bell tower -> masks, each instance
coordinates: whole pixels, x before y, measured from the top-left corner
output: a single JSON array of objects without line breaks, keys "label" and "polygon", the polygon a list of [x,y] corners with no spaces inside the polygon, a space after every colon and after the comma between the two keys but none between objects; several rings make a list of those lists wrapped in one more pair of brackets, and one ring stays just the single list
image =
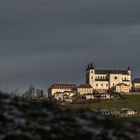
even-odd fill
[{"label": "bell tower", "polygon": [[131,76],[131,68],[132,67],[128,66],[128,72]]},{"label": "bell tower", "polygon": [[92,63],[88,64],[88,66],[86,72],[86,83],[89,84],[94,88],[95,78],[95,70]]}]

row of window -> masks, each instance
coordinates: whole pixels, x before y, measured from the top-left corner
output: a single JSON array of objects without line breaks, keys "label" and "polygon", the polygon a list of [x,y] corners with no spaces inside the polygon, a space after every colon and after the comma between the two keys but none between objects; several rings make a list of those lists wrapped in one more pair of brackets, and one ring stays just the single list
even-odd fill
[{"label": "row of window", "polygon": [[92,92],[92,90],[91,90],[82,89],[78,91],[81,92],[88,92],[86,93],[91,92]]},{"label": "row of window", "polygon": [[128,92],[130,90],[127,88],[121,88],[119,89],[115,89],[118,91],[123,91]]},{"label": "row of window", "polygon": [[116,88],[119,89],[124,90],[128,90],[128,88],[124,87],[120,88]]},{"label": "row of window", "polygon": [[[96,75],[96,79],[107,79],[107,77],[106,76],[102,77],[103,76],[99,76],[97,77]],[[91,79],[93,79],[93,76],[91,76]]]},{"label": "row of window", "polygon": [[96,79],[107,79],[107,76],[96,76]]},{"label": "row of window", "polygon": [[[110,85],[108,84],[100,84],[103,88],[104,86],[108,87]],[[96,88],[97,87],[100,85],[98,84],[96,84]],[[113,87],[114,86],[117,84],[113,83]]]},{"label": "row of window", "polygon": [[[100,86],[98,85],[100,84],[96,84],[96,87]],[[104,87],[104,85],[105,84],[101,84],[102,87]],[[105,85],[107,87],[110,85],[106,84]]]},{"label": "row of window", "polygon": [[[96,79],[102,79],[100,80],[104,79],[107,79],[109,77],[105,76],[96,76]],[[121,79],[123,80],[128,80],[126,77],[124,78]],[[119,78],[115,76],[114,79],[117,80]],[[91,76],[91,79],[93,79],[93,76]]]}]

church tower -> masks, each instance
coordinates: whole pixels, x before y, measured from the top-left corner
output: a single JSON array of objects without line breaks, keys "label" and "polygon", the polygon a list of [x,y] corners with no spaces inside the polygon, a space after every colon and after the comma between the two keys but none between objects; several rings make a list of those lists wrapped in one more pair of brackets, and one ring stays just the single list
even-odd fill
[{"label": "church tower", "polygon": [[131,68],[132,67],[128,66],[128,72],[131,76],[132,72],[131,74]]},{"label": "church tower", "polygon": [[92,63],[88,65],[86,72],[86,83],[91,85],[92,87],[93,88],[94,88],[95,80],[95,70]]}]

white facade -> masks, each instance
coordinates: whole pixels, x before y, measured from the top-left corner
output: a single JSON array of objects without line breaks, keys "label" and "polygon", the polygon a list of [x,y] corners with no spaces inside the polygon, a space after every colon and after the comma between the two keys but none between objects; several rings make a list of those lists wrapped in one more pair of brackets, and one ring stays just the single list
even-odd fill
[{"label": "white facade", "polygon": [[128,85],[127,85],[123,83],[120,83],[116,85],[114,91],[118,93],[122,93],[121,92],[125,93],[129,93],[130,90]]},{"label": "white facade", "polygon": [[89,84],[81,84],[80,86],[79,84],[78,91],[80,94],[81,95],[89,93],[93,93],[93,89],[91,85]]},{"label": "white facade", "polygon": [[128,110],[127,114],[130,116],[132,116],[136,114],[137,113],[133,110]]},{"label": "white facade", "polygon": [[58,92],[54,94],[54,97],[56,100],[63,101],[64,97],[63,99],[63,93],[59,92]]},{"label": "white facade", "polygon": [[75,94],[74,92],[62,92],[64,93],[60,92],[56,92],[58,93],[54,93],[54,98],[58,101],[72,102],[72,99]]},{"label": "white facade", "polygon": [[86,95],[86,99],[89,100],[90,99],[94,99],[94,97],[92,93],[87,93]]},{"label": "white facade", "polygon": [[129,90],[131,90],[131,71],[129,67],[127,70],[98,70],[94,69],[94,68],[91,63],[90,65],[88,65],[86,76],[86,83],[90,84],[94,90],[108,90],[114,88],[117,84],[122,83],[123,83],[129,86]]},{"label": "white facade", "polygon": [[138,87],[140,90],[140,83],[133,83],[133,87],[137,89]]},{"label": "white facade", "polygon": [[58,92],[62,93],[67,92],[73,92],[77,90],[77,86],[73,84],[53,84],[49,89],[48,93],[49,91],[49,96],[54,96],[54,94]]},{"label": "white facade", "polygon": [[140,91],[140,78],[135,78],[137,79],[134,79],[132,83],[133,89],[135,91]]},{"label": "white facade", "polygon": [[127,108],[122,108],[121,111],[122,115],[123,115],[127,116],[125,115],[129,116],[133,116],[137,114],[137,112],[138,111]]}]

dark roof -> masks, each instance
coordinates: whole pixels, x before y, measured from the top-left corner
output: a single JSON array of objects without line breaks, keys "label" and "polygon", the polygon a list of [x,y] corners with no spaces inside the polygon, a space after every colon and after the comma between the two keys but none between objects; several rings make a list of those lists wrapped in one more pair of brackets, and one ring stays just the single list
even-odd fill
[{"label": "dark roof", "polygon": [[118,74],[129,75],[128,70],[95,70],[95,74]]},{"label": "dark roof", "polygon": [[85,95],[94,95],[92,93],[88,93]]},{"label": "dark roof", "polygon": [[108,81],[108,79],[95,79],[95,81]]},{"label": "dark roof", "polygon": [[91,88],[93,87],[89,84],[80,84],[78,88]]},{"label": "dark roof", "polygon": [[140,78],[137,78],[133,80],[133,83],[140,83]]},{"label": "dark roof", "polygon": [[130,82],[130,80],[121,80],[124,82]]},{"label": "dark roof", "polygon": [[63,94],[62,92],[55,92],[57,93],[53,93],[56,95]]},{"label": "dark roof", "polygon": [[51,87],[51,88],[56,89],[76,89],[78,87],[74,84],[53,84]]},{"label": "dark roof", "polygon": [[123,86],[128,86],[128,85],[124,83],[120,83],[115,86],[120,86],[125,85]]},{"label": "dark roof", "polygon": [[89,70],[94,69],[93,64],[91,62],[89,65],[88,63],[87,72]]}]

